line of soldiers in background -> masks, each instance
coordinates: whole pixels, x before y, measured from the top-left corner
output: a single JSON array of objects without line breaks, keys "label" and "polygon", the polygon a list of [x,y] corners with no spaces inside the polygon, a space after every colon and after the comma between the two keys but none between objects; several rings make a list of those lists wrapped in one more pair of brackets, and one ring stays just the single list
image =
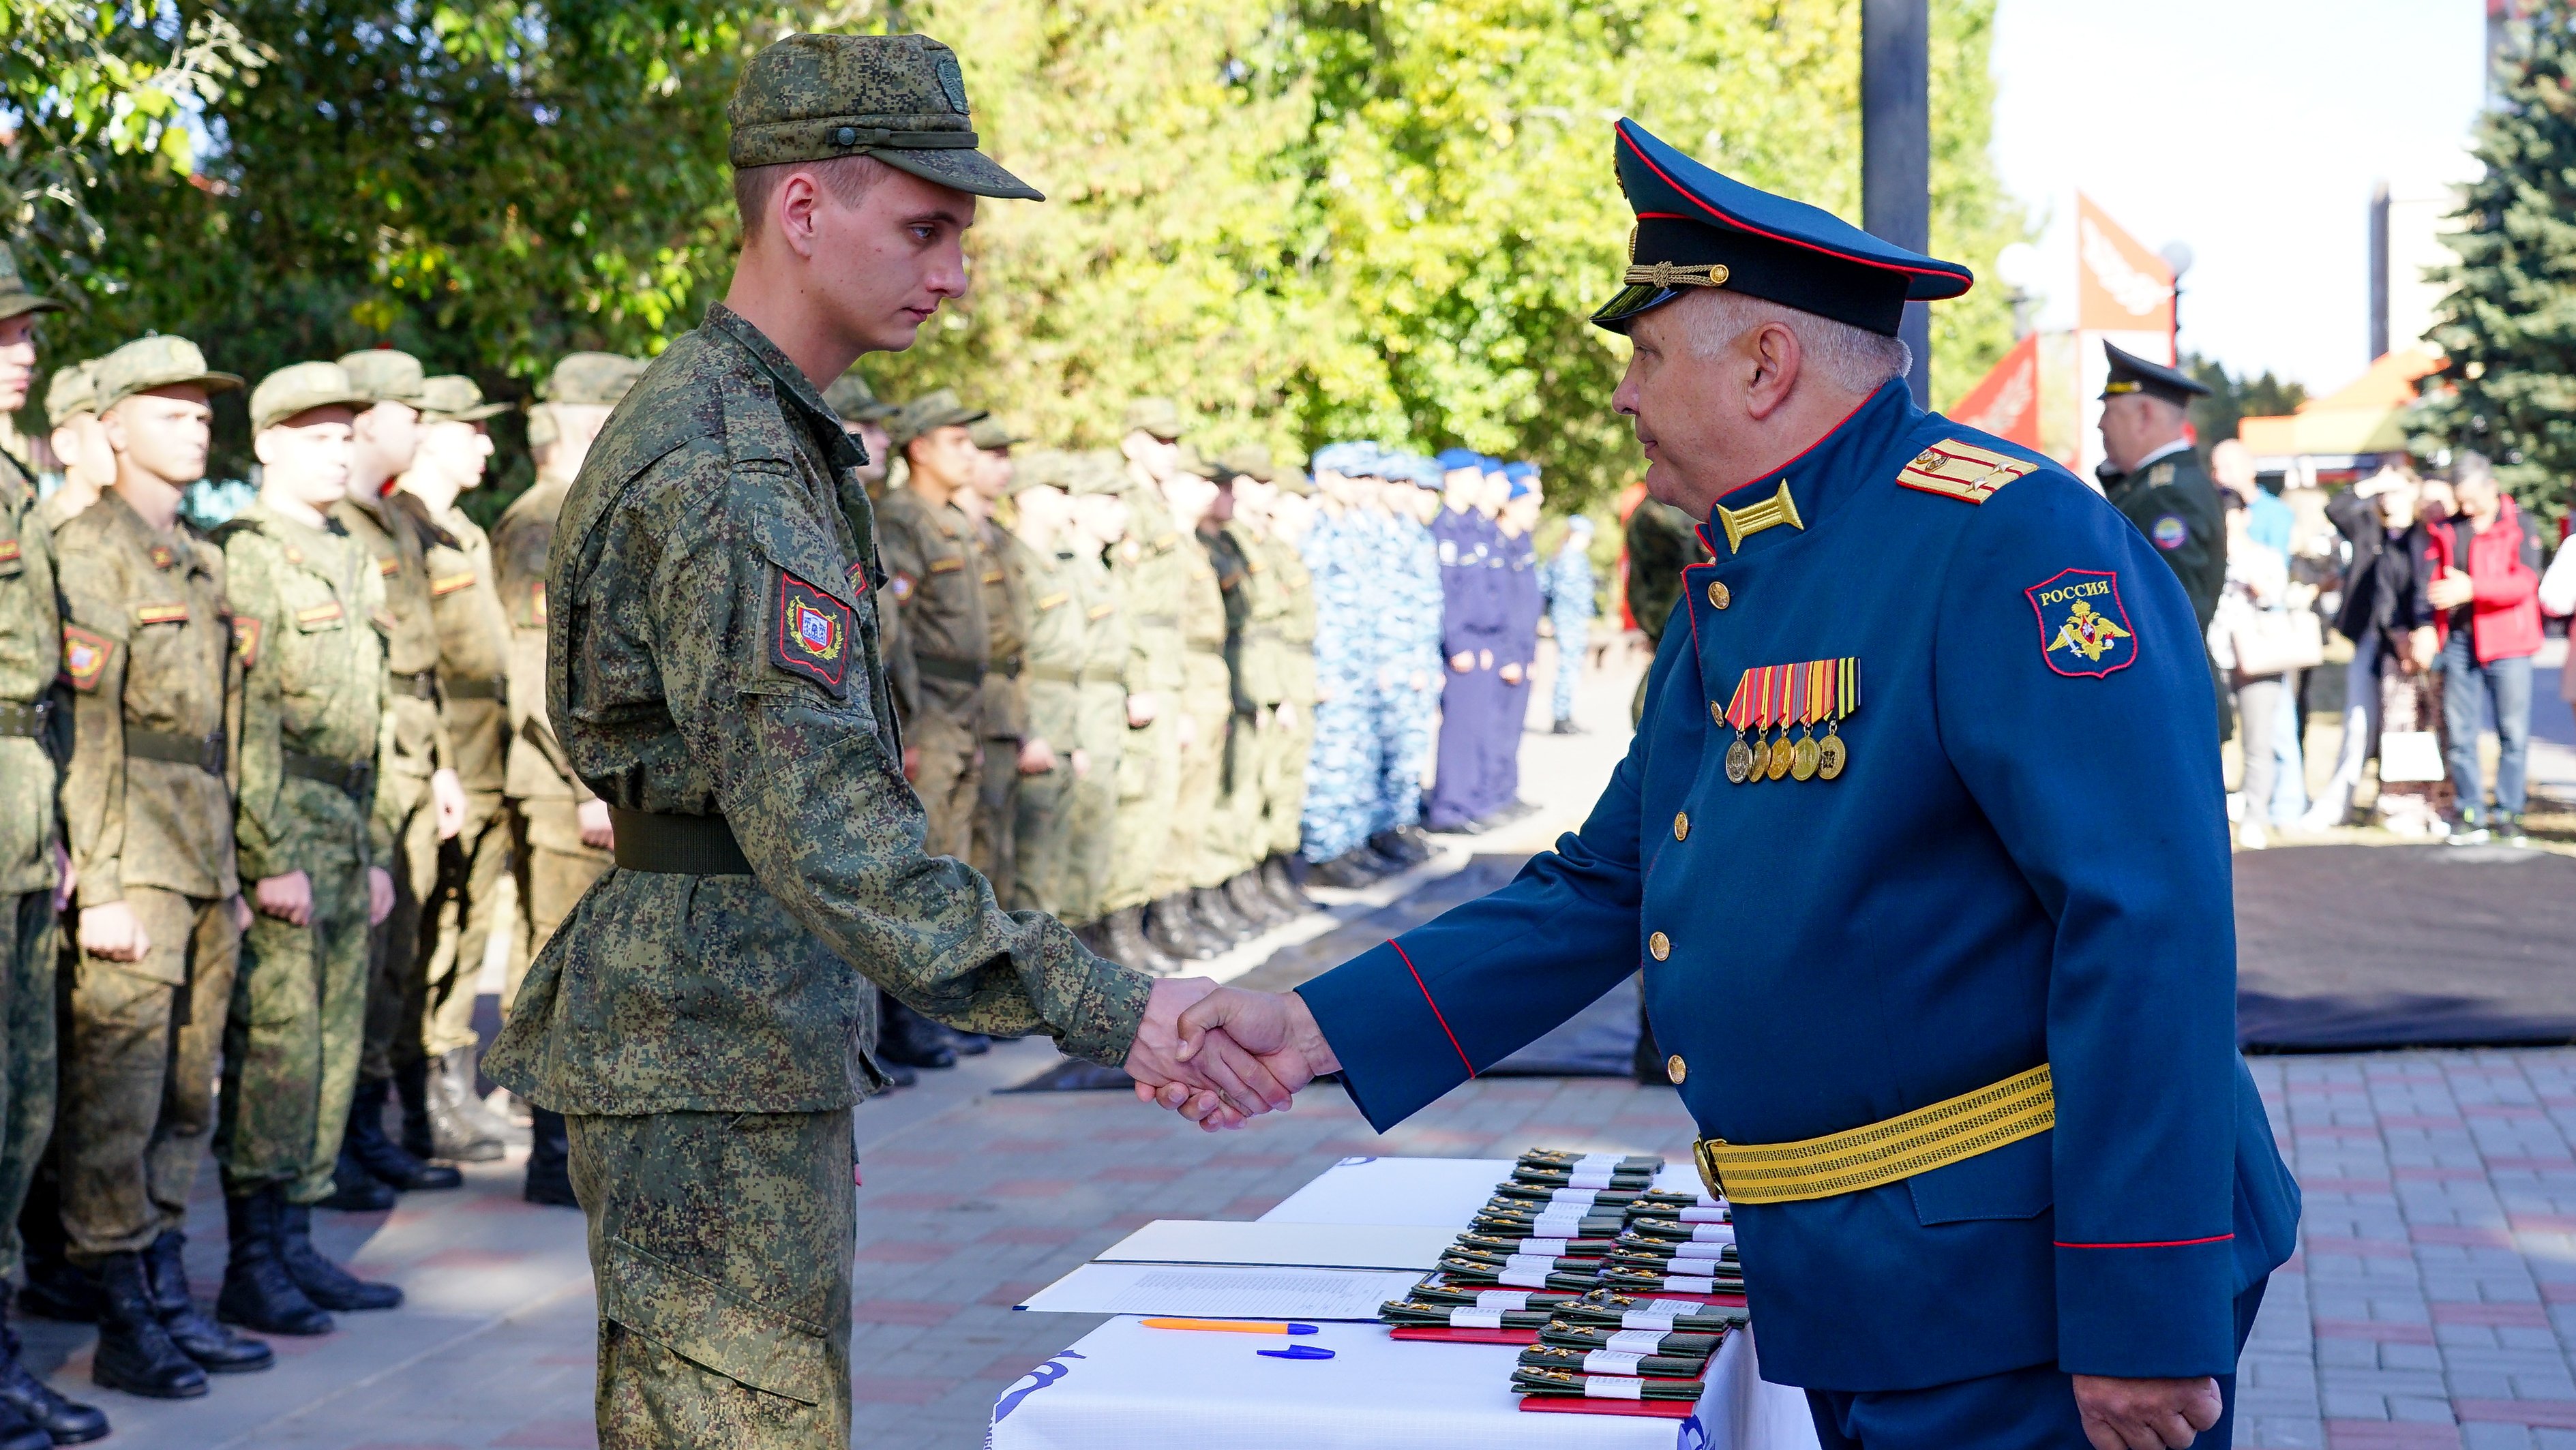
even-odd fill
[{"label": "line of soldiers in background", "polygon": [[[606,816],[567,770],[544,719],[544,573],[556,507],[601,423],[643,364],[597,353],[564,359],[529,418],[539,478],[487,538],[457,503],[485,479],[494,413],[469,378],[426,376],[417,358],[385,348],[278,369],[250,392],[258,497],[209,535],[183,517],[182,501],[207,468],[211,395],[243,386],[184,338],[153,335],[53,371],[45,394],[58,477],[47,492],[11,457],[0,472],[0,778],[9,918],[0,1219],[26,1272],[25,1310],[100,1325],[92,1371],[99,1384],[164,1399],[206,1394],[207,1374],[267,1369],[274,1351],[230,1326],[289,1336],[327,1332],[334,1312],[394,1307],[401,1290],[354,1277],[313,1248],[310,1210],[389,1208],[395,1192],[459,1186],[455,1162],[500,1158],[507,1121],[476,1095],[475,983],[494,931],[510,935],[511,979],[609,859]],[[0,1338],[0,1450],[105,1434],[103,1414],[57,1396],[14,1364],[14,1341]],[[229,1253],[213,1315],[192,1300],[182,1259],[189,1190],[210,1140],[224,1181]],[[12,266],[0,271],[0,390],[14,412],[34,361],[33,318],[60,305],[27,292]],[[561,1120],[536,1113],[527,1197],[570,1205]],[[499,919],[513,872],[521,915]]]},{"label": "line of soldiers in background", "polygon": [[[1141,398],[1126,409],[1117,450],[1033,450],[997,418],[941,389],[899,407],[876,399],[855,372],[825,394],[873,460],[864,479],[889,580],[888,664],[906,740],[904,768],[925,806],[930,850],[975,864],[1006,906],[1056,914],[1106,957],[1165,975],[1315,908],[1303,883],[1354,888],[1430,857],[1424,826],[1468,831],[1518,816],[1517,749],[1542,607],[1533,529],[1542,503],[1535,470],[1459,452],[1434,460],[1354,442],[1318,450],[1312,477],[1253,445],[1202,455],[1171,399]],[[894,1068],[942,1067],[986,1044],[929,1022],[887,997],[879,1053]],[[1425,802],[1435,717],[1441,721],[1438,778]],[[1581,581],[1581,619],[1592,609],[1588,571]]]}]

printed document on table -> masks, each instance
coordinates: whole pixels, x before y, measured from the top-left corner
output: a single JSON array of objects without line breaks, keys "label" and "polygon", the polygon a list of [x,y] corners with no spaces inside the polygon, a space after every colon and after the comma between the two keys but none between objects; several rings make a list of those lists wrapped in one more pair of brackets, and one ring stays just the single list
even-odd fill
[{"label": "printed document on table", "polygon": [[1015,1307],[1023,1310],[1092,1314],[1280,1320],[1374,1320],[1383,1301],[1402,1297],[1424,1277],[1420,1272],[1130,1263],[1087,1263]]}]

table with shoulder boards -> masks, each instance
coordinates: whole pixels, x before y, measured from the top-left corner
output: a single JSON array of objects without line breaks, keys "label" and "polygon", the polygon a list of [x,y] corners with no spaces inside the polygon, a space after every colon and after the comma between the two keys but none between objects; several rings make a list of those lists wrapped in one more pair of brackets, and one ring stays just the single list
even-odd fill
[{"label": "table with shoulder boards", "polygon": [[[1305,1450],[1322,1445],[1347,1450],[1813,1450],[1817,1443],[1803,1392],[1760,1381],[1751,1327],[1729,1325],[1705,1369],[1697,1403],[1649,1415],[1616,1400],[1549,1402],[1576,1413],[1532,1413],[1525,1405],[1532,1337],[1368,1322],[1316,1322],[1314,1335],[1294,1338],[1152,1330],[1138,1316],[1114,1317],[1013,1384],[995,1403],[989,1450]],[[1459,1230],[1465,1246],[1511,1208],[1496,1187],[1530,1175],[1523,1164],[1498,1159],[1346,1158],[1261,1217],[1266,1224],[1431,1225]],[[1556,1290],[1574,1281],[1523,1256],[1497,1255],[1490,1265],[1455,1250],[1443,1255],[1441,1271],[1388,1316],[1424,1320],[1423,1300],[1471,1303],[1453,1317],[1461,1326],[1538,1322],[1529,1313],[1500,1314],[1489,1305],[1574,1298]],[[1654,1279],[1628,1303],[1662,1306],[1626,1316],[1630,1326],[1739,1300],[1720,1292],[1664,1298],[1661,1290],[1726,1288],[1705,1278]],[[1559,1191],[1552,1206],[1543,1192],[1534,1199],[1536,1233],[1595,1233],[1603,1222],[1561,1205],[1583,1195]],[[1648,1190],[1661,1198],[1703,1201],[1689,1165],[1670,1165],[1653,1175]],[[1331,1357],[1283,1359],[1259,1351],[1288,1343],[1331,1351]],[[1637,1258],[1634,1217],[1608,1262]],[[1655,1271],[1682,1276],[1707,1264],[1671,1262]],[[1693,1232],[1667,1220],[1656,1231],[1687,1240]],[[1544,1338],[1558,1341],[1569,1318],[1559,1313]],[[1476,1307],[1477,1283],[1488,1276],[1495,1286]],[[1590,1271],[1635,1278],[1635,1269]],[[1513,1343],[1461,1342],[1482,1336]]]}]

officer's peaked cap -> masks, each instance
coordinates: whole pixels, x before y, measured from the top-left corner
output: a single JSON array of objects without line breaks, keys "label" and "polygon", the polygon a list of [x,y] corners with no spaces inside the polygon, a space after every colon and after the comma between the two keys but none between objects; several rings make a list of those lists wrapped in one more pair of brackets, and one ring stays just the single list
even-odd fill
[{"label": "officer's peaked cap", "polygon": [[1889,336],[1897,335],[1905,302],[1956,298],[1974,285],[1970,269],[1884,242],[1823,210],[1740,183],[1687,157],[1628,119],[1616,125],[1616,170],[1635,217],[1623,289],[1592,316],[1595,324],[1624,334],[1634,317],[1679,297],[1687,287],[1720,287]]},{"label": "officer's peaked cap", "polygon": [[2140,358],[2106,342],[2105,347],[2109,368],[2102,397],[2107,398],[2142,391],[2178,406],[2187,406],[2193,398],[2211,395],[2211,388],[2181,371]]},{"label": "officer's peaked cap", "polygon": [[1463,448],[1451,448],[1440,453],[1434,461],[1444,472],[1474,469],[1482,470],[1482,456],[1472,450]]}]

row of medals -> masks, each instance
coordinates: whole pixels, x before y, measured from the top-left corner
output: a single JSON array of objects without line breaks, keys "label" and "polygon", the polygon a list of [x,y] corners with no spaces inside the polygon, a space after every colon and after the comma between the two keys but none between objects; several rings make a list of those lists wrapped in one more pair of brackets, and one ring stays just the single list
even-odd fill
[{"label": "row of medals", "polygon": [[1785,776],[1802,782],[1814,778],[1833,780],[1842,773],[1848,762],[1848,748],[1838,735],[1838,724],[1829,723],[1826,736],[1814,737],[1809,726],[1792,742],[1783,726],[1780,737],[1766,740],[1758,738],[1749,744],[1740,733],[1727,750],[1725,768],[1730,782],[1740,784],[1767,779],[1777,781]]}]

